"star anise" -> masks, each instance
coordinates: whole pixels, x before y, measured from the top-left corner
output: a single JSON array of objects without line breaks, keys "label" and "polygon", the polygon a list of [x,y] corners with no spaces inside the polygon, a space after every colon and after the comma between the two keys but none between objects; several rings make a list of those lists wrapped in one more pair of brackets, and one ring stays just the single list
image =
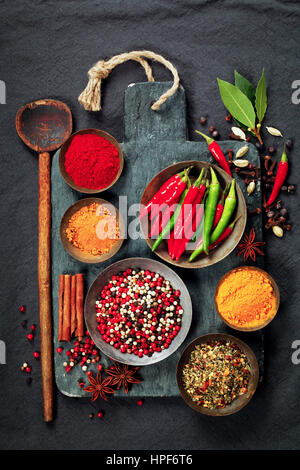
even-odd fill
[{"label": "star anise", "polygon": [[114,394],[115,392],[116,391],[108,386],[112,384],[112,378],[110,377],[106,377],[106,378],[102,380],[101,374],[99,370],[96,378],[95,379],[92,375],[87,377],[90,383],[86,388],[82,389],[87,392],[92,393],[92,399],[90,400],[95,401],[100,396],[102,399],[107,400],[107,394]]},{"label": "star anise", "polygon": [[256,258],[256,253],[261,254],[259,255],[264,255],[264,252],[258,247],[266,244],[264,243],[266,242],[260,241],[261,242],[255,241],[255,231],[253,227],[250,231],[249,235],[245,234],[244,235],[241,242],[239,243],[238,248],[237,256],[243,255],[245,261],[247,260],[249,256],[254,262]]},{"label": "star anise", "polygon": [[111,376],[112,381],[111,382],[112,385],[117,385],[117,389],[123,387],[126,394],[128,393],[130,383],[131,384],[137,384],[142,382],[134,376],[139,369],[139,367],[130,367],[124,363],[124,365],[114,361],[114,369],[106,369],[107,374]]}]

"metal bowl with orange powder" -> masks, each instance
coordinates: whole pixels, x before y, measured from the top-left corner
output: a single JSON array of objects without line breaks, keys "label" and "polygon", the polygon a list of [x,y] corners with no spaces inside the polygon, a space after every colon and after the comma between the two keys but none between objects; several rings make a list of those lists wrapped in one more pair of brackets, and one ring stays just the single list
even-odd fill
[{"label": "metal bowl with orange powder", "polygon": [[60,230],[61,239],[64,247],[71,256],[80,261],[86,263],[99,263],[105,261],[113,256],[120,249],[124,239],[124,221],[116,207],[110,203],[100,198],[86,198],[78,201],[67,210],[62,218]]},{"label": "metal bowl with orange powder", "polygon": [[222,277],[217,287],[215,294],[215,305],[218,313],[224,322],[229,326],[234,329],[242,331],[253,331],[258,330],[264,327],[273,320],[278,310],[280,301],[280,296],[278,286],[272,277],[262,269],[255,267],[244,266],[233,269]]}]

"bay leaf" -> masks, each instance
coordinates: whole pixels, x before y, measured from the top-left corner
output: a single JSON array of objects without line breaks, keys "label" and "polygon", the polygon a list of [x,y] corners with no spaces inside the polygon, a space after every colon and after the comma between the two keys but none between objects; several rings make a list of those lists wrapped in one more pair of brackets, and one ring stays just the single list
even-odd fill
[{"label": "bay leaf", "polygon": [[258,119],[260,123],[261,123],[263,119],[266,112],[267,106],[266,81],[265,83],[265,79],[264,70],[263,68],[262,74],[256,89],[255,98],[255,105]]},{"label": "bay leaf", "polygon": [[252,104],[248,97],[238,88],[230,83],[222,80],[218,78],[217,79],[222,100],[225,106],[234,118],[246,126],[251,129],[255,128],[255,112]]},{"label": "bay leaf", "polygon": [[255,102],[255,92],[254,88],[250,82],[244,77],[235,70],[234,72],[235,80],[235,84],[249,99],[252,103],[254,106]]}]

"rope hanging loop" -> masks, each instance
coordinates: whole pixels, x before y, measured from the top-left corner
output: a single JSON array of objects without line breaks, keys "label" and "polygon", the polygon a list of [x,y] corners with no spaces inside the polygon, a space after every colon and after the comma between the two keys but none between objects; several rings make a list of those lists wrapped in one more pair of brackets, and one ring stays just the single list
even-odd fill
[{"label": "rope hanging loop", "polygon": [[179,76],[176,68],[167,60],[160,55],[150,51],[143,50],[141,51],[133,51],[117,55],[106,61],[102,60],[98,61],[88,72],[89,80],[85,90],[80,95],[78,99],[85,109],[89,111],[99,111],[101,108],[101,88],[102,80],[108,77],[111,72],[116,66],[129,60],[133,60],[141,64],[145,71],[148,81],[153,82],[154,80],[151,67],[145,58],[159,62],[171,71],[173,78],[173,83],[172,87],[159,97],[157,101],[152,104],[151,109],[155,111],[170,97],[176,92],[179,86]]}]

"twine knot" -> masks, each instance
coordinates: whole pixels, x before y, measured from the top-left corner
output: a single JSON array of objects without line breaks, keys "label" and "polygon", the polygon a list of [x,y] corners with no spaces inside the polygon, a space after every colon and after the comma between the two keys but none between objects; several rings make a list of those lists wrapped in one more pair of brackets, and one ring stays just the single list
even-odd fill
[{"label": "twine knot", "polygon": [[97,63],[88,71],[88,75],[90,79],[95,79],[100,80],[104,79],[108,77],[111,71],[111,68],[107,66],[109,65],[103,60],[102,60]]},{"label": "twine knot", "polygon": [[156,111],[166,100],[176,92],[179,86],[179,76],[175,67],[160,55],[150,51],[133,51],[128,53],[124,53],[113,57],[108,61],[100,60],[88,71],[89,81],[85,89],[78,98],[79,102],[83,105],[86,110],[95,111],[99,111],[101,108],[101,84],[102,80],[108,77],[110,73],[116,66],[129,60],[134,60],[140,63],[144,68],[148,81],[154,81],[151,68],[145,57],[149,59],[155,60],[161,63],[172,72],[174,81],[172,87],[163,94],[159,98],[156,102],[152,104],[151,109]]}]

